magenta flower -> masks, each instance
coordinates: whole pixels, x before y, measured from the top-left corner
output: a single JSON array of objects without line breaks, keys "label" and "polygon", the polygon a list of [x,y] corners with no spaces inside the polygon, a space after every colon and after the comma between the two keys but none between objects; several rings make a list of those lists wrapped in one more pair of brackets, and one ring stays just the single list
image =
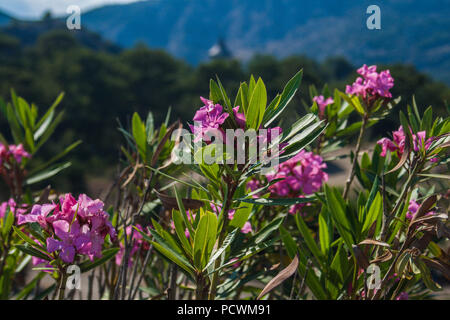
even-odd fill
[{"label": "magenta flower", "polygon": [[407,292],[401,292],[396,298],[396,300],[408,300],[409,298],[409,296]]},{"label": "magenta flower", "polygon": [[[407,213],[406,212],[406,217],[408,220],[412,220],[415,215],[416,215],[418,210],[420,207],[420,205],[415,201],[417,200],[410,200]],[[427,215],[432,215],[436,212],[431,211],[426,214]]]},{"label": "magenta flower", "polygon": [[347,94],[356,95],[365,98],[369,95],[374,96],[385,98],[391,98],[392,94],[388,91],[394,86],[394,80],[390,74],[390,70],[385,70],[379,73],[376,72],[376,66],[374,65],[369,67],[365,64],[356,71],[363,77],[358,77],[355,82],[351,86],[347,84],[346,91]]},{"label": "magenta flower", "polygon": [[221,105],[217,104],[214,105],[212,101],[201,97],[204,104],[196,113],[193,119],[195,123],[193,127],[193,125],[189,125],[190,128],[195,137],[194,142],[198,141],[202,138],[206,143],[211,142],[211,138],[205,135],[208,133],[217,132],[217,129],[221,134],[221,135],[224,140],[224,131],[220,127],[225,121],[228,118],[229,114],[223,112],[223,108]]},{"label": "magenta flower", "polygon": [[238,112],[240,107],[238,106],[236,106],[233,110],[234,117],[238,126],[242,129],[245,129],[246,121],[246,119],[244,113],[240,113]]},{"label": "magenta flower", "polygon": [[260,181],[256,179],[252,179],[247,183],[246,187],[251,191],[254,191],[260,188],[261,187],[260,182]]},{"label": "magenta flower", "polygon": [[[377,145],[378,144],[382,146],[382,152],[379,154],[384,157],[385,157],[388,150],[392,152],[396,151],[398,156],[401,157],[404,151],[406,135],[404,133],[402,126],[400,126],[398,130],[393,132],[393,141],[387,138],[383,138],[377,141]],[[413,134],[410,128],[413,140],[413,151],[417,152],[422,149],[428,150],[435,138],[433,137],[426,139],[426,131],[421,131],[416,134]],[[434,158],[429,161],[435,162],[439,159]]]},{"label": "magenta flower", "polygon": [[58,240],[53,237],[47,238],[47,249],[50,254],[56,251],[60,251],[59,256],[65,263],[73,263],[76,253],[89,255],[91,253],[92,245],[89,228],[85,225],[80,227],[78,220],[71,224],[64,220],[58,220],[53,222],[53,226],[55,234],[60,240]]},{"label": "magenta flower", "polygon": [[[328,168],[320,156],[303,150],[294,157],[280,164],[273,174],[266,175],[267,179],[269,182],[275,179],[283,179],[270,186],[269,189],[273,196],[282,197],[288,197],[293,198],[311,194],[319,190],[328,179],[328,174],[322,170]],[[308,204],[304,203],[291,206],[289,211],[292,215]]]},{"label": "magenta flower", "polygon": [[7,209],[11,210],[11,212],[17,216],[19,216],[25,212],[27,210],[25,205],[23,205],[20,207],[19,208],[14,200],[15,199],[10,198],[7,202],[4,202],[0,204],[0,218],[2,218],[6,215]]},{"label": "magenta flower", "polygon": [[[132,261],[135,254],[140,250],[145,251],[149,249],[149,243],[143,240],[143,236],[131,226],[126,227],[126,233],[128,237],[132,235],[131,239],[127,241],[132,241],[132,247],[130,253],[129,252],[128,266],[132,266]],[[115,257],[115,261],[117,265],[120,265],[124,256],[125,252],[125,246],[121,241],[119,251]],[[136,224],[136,228],[143,232],[145,231],[140,224]]]},{"label": "magenta flower", "polygon": [[9,162],[10,157],[12,156],[15,160],[17,163],[21,163],[22,159],[25,158],[31,158],[31,156],[24,148],[22,144],[17,145],[10,145],[7,147],[4,145],[0,143],[0,164],[1,166],[3,162]]},{"label": "magenta flower", "polygon": [[47,239],[47,249],[49,253],[58,252],[59,256],[65,263],[72,263],[77,255],[86,255],[91,261],[102,256],[102,249],[106,236],[109,235],[113,241],[116,237],[116,232],[109,220],[109,214],[103,210],[104,204],[99,200],[93,200],[84,194],[79,195],[78,202],[71,194],[67,194],[59,199],[59,204],[53,204],[34,205],[30,214],[18,214],[18,225],[36,222],[45,230],[51,234]]},{"label": "magenta flower", "polygon": [[28,158],[32,157],[31,156],[28,152],[26,152],[22,144],[17,145],[19,146],[14,145],[10,145],[9,148],[10,151],[13,156],[18,163],[20,163],[23,157]]},{"label": "magenta flower", "polygon": [[322,119],[323,119],[325,114],[325,110],[327,106],[334,103],[334,102],[333,98],[329,97],[330,98],[325,99],[323,95],[318,95],[320,96],[315,96],[313,99],[313,101],[317,103],[319,110],[319,118]]},{"label": "magenta flower", "polygon": [[20,225],[27,223],[37,222],[43,229],[47,230],[48,226],[52,219],[48,219],[48,215],[58,206],[54,204],[49,204],[39,205],[39,204],[32,207],[31,213],[27,214],[18,214],[17,224]]}]

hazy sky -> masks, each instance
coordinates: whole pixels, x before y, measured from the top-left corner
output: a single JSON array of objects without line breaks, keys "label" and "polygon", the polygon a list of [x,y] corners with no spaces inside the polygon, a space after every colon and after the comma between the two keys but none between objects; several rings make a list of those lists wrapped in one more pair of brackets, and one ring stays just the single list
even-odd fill
[{"label": "hazy sky", "polygon": [[140,1],[138,0],[0,0],[0,10],[3,10],[12,15],[19,18],[36,18],[41,17],[44,12],[50,9],[54,15],[64,15],[68,6],[73,5],[79,5],[82,11],[91,8],[106,4],[117,3],[126,3]]}]

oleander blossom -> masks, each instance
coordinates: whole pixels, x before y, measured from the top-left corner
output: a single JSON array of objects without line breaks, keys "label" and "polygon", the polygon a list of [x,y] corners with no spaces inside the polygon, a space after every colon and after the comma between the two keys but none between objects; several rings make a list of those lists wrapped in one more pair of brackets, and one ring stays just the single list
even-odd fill
[{"label": "oleander blossom", "polygon": [[[406,213],[406,217],[408,220],[412,220],[417,213],[420,207],[419,203],[415,200],[410,200],[408,208],[408,210]],[[434,210],[429,212],[425,214],[427,215],[431,215],[435,214]]]},{"label": "oleander blossom", "polygon": [[363,77],[358,77],[355,82],[351,85],[346,85],[346,93],[359,96],[363,98],[367,98],[368,96],[372,96],[384,98],[391,98],[392,94],[388,91],[394,86],[394,80],[390,74],[390,71],[388,70],[381,71],[380,73],[376,72],[377,66],[373,65],[369,67],[365,64],[356,71]]},{"label": "oleander blossom", "polygon": [[106,236],[109,235],[112,240],[116,239],[116,232],[109,219],[109,214],[103,210],[104,205],[102,201],[90,199],[87,195],[81,194],[76,200],[71,194],[67,194],[59,198],[59,203],[43,204],[44,205],[37,204],[32,207],[31,213],[18,215],[18,225],[36,222],[47,232],[52,235],[46,239],[47,251],[50,253],[57,253],[61,260],[67,263],[73,263],[77,255],[83,255],[88,257],[91,261],[102,256],[102,249]]},{"label": "oleander blossom", "polygon": [[14,200],[15,199],[10,198],[9,200],[1,203],[0,206],[0,218],[4,218],[8,209],[14,214],[16,214],[20,215],[25,213],[27,209],[26,210],[26,205],[24,205],[18,206]]},{"label": "oleander blossom", "polygon": [[[277,197],[286,197],[293,198],[297,197],[301,198],[306,195],[310,195],[319,190],[326,181],[328,181],[328,174],[323,170],[327,168],[326,162],[324,164],[322,157],[313,153],[302,150],[294,157],[280,164],[275,172],[266,176],[269,182],[275,179],[284,179],[275,183],[268,188],[271,194]],[[289,213],[294,214],[301,211],[303,207],[310,204],[304,203],[300,203],[290,207]]]},{"label": "oleander blossom", "polygon": [[22,159],[25,158],[31,158],[31,156],[24,148],[22,144],[5,146],[4,144],[0,143],[0,166],[4,163],[11,163],[11,159],[14,159],[17,163],[21,163]]},{"label": "oleander blossom", "polygon": [[[220,127],[225,121],[228,118],[229,114],[223,111],[223,107],[219,104],[215,104],[210,100],[200,97],[200,98],[204,104],[195,114],[193,119],[194,121],[194,125],[189,125],[190,128],[195,137],[194,140],[196,142],[202,140],[207,143],[211,143],[211,135],[218,132],[221,134],[222,139],[226,138],[224,132]],[[244,121],[245,124],[245,118]]]},{"label": "oleander blossom", "polygon": [[[149,250],[150,246],[149,242],[144,241],[142,234],[135,229],[131,226],[126,227],[126,234],[129,242],[131,241],[132,246],[128,257],[128,266],[132,266],[132,262],[133,258],[137,253],[141,252],[145,252]],[[125,252],[125,248],[124,244],[120,241],[120,251],[116,254],[115,259],[116,264],[119,265],[121,264],[124,257]],[[136,224],[136,228],[143,232],[145,232],[143,228],[140,224]],[[149,235],[149,231],[147,234]]]},{"label": "oleander blossom", "polygon": [[[401,157],[404,152],[405,148],[405,142],[406,136],[401,125],[397,131],[393,131],[392,135],[393,137],[391,141],[389,138],[383,138],[377,141],[377,144],[381,145],[382,149],[381,156],[385,157],[388,150],[392,152],[397,152],[398,157]],[[431,137],[426,140],[426,131],[420,131],[413,135],[412,130],[410,130],[413,140],[413,152],[419,152],[423,147],[425,151],[427,151],[436,137]],[[437,158],[433,158],[429,161],[435,162],[439,159]]]},{"label": "oleander blossom", "polygon": [[317,103],[319,111],[319,117],[320,119],[324,119],[325,115],[325,111],[327,106],[334,103],[334,102],[333,98],[329,97],[326,100],[323,95],[318,95],[320,96],[315,96],[313,99],[313,101]]},{"label": "oleander blossom", "polygon": [[396,300],[409,300],[409,296],[407,292],[401,292],[396,298]]}]

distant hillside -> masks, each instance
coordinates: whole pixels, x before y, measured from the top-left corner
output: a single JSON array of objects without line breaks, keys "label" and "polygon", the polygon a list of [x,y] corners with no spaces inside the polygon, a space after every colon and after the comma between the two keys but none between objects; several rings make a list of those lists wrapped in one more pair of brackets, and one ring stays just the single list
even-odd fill
[{"label": "distant hillside", "polygon": [[126,47],[132,46],[138,42],[143,42],[152,47],[163,48],[175,55],[195,64],[206,59],[208,50],[220,37],[224,37],[233,54],[237,57],[247,59],[256,52],[268,53],[281,57],[295,53],[304,53],[312,57],[321,59],[328,56],[343,55],[356,64],[369,63],[410,63],[440,79],[450,83],[450,7],[447,0],[393,0],[377,1],[381,9],[382,23],[382,30],[367,30],[366,25],[366,8],[375,1],[336,0],[261,0],[257,1],[241,0],[152,0],[123,5],[112,5],[95,9],[82,15],[82,24],[99,33],[106,38]]},{"label": "distant hillside", "polygon": [[0,11],[0,26],[3,25],[4,25],[10,22],[12,18],[8,15],[3,12]]},{"label": "distant hillside", "polygon": [[94,50],[106,51],[111,53],[118,52],[121,50],[119,46],[107,40],[104,40],[98,33],[92,32],[85,28],[81,30],[74,30],[72,31],[68,30],[64,21],[56,19],[49,19],[41,21],[15,21],[0,27],[0,32],[18,39],[21,44],[25,46],[29,46],[34,45],[37,40],[41,35],[51,31],[60,31],[69,33],[75,36],[76,39],[84,46]]}]

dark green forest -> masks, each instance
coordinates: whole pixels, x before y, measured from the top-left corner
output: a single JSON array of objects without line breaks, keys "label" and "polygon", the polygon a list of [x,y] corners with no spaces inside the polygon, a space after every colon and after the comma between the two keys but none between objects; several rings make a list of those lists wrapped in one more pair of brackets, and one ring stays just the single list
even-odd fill
[{"label": "dark green forest", "polygon": [[[68,189],[75,193],[86,188],[87,176],[108,178],[114,175],[119,153],[117,146],[122,137],[117,129],[120,121],[124,127],[128,127],[132,113],[136,111],[144,117],[151,110],[157,123],[163,121],[170,107],[172,120],[179,118],[185,123],[191,119],[195,110],[200,106],[199,96],[207,96],[209,79],[219,76],[227,91],[234,92],[238,89],[240,79],[248,78],[250,74],[267,79],[269,96],[273,97],[298,70],[303,68],[304,74],[300,92],[291,103],[283,118],[288,122],[296,114],[304,114],[303,103],[310,104],[309,86],[313,85],[320,89],[328,82],[329,87],[342,89],[356,77],[354,70],[358,67],[339,57],[332,57],[320,62],[303,55],[298,55],[280,59],[264,55],[256,55],[249,61],[245,63],[232,59],[212,60],[193,66],[172,56],[164,51],[151,49],[141,44],[131,49],[113,50],[89,47],[69,32],[56,30],[43,33],[34,43],[25,45],[13,36],[0,33],[0,96],[5,101],[10,101],[10,90],[14,89],[18,95],[44,109],[51,105],[60,92],[66,93],[60,107],[65,111],[64,119],[54,137],[55,142],[40,153],[43,157],[59,151],[70,142],[80,139],[84,141],[71,155],[72,167],[65,172],[64,177],[56,177],[52,183],[61,190]],[[380,65],[380,69],[389,68],[395,80],[395,85],[392,91],[393,96],[403,96],[399,108],[405,108],[414,93],[418,105],[422,111],[431,104],[437,114],[444,114],[445,102],[450,99],[450,88],[417,71],[412,65],[396,64],[392,65]],[[386,127],[398,126],[397,119],[393,117],[382,123]],[[374,126],[368,139],[376,139],[381,128]],[[0,125],[3,133],[7,135],[4,116],[0,114]]]}]

